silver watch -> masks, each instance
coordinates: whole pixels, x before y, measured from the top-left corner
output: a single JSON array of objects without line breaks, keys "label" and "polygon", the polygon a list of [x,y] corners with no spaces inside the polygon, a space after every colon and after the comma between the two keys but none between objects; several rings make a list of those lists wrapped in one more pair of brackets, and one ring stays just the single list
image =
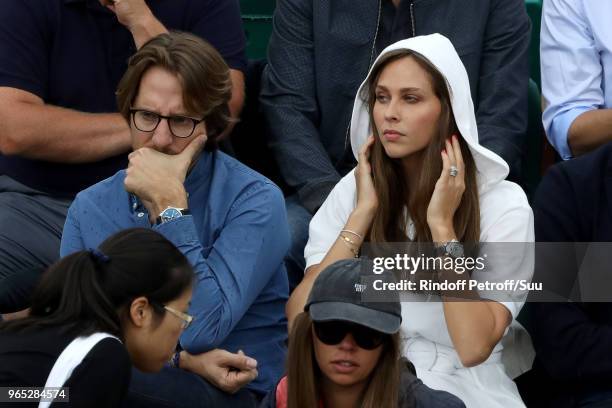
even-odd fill
[{"label": "silver watch", "polygon": [[458,240],[454,239],[453,240],[443,243],[439,245],[436,245],[435,249],[438,256],[449,256],[453,258],[463,258],[465,254],[463,245]]},{"label": "silver watch", "polygon": [[168,207],[162,211],[159,215],[156,220],[156,225],[158,225],[172,220],[186,215],[190,215],[189,209],[183,208]]}]

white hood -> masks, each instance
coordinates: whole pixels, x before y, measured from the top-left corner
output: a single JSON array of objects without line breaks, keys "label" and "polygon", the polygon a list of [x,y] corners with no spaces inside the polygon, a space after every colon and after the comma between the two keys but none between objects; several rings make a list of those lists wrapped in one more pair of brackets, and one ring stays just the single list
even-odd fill
[{"label": "white hood", "polygon": [[[501,157],[479,144],[477,126],[467,73],[454,47],[447,38],[439,34],[425,35],[396,42],[383,50],[374,63],[373,68],[382,56],[392,51],[403,49],[413,50],[428,59],[446,79],[449,91],[453,113],[459,131],[469,146],[477,167],[479,192],[481,194],[491,186],[505,179],[509,171],[508,165]],[[367,101],[361,98],[362,94],[368,95],[363,91],[373,70],[372,68],[358,90],[353,109],[350,130],[352,150],[356,159],[360,148],[372,132],[368,111]]]}]

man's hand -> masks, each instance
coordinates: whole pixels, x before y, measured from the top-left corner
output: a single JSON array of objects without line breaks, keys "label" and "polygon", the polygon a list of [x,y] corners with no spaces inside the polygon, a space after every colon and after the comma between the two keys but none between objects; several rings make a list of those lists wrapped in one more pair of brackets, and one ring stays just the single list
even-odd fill
[{"label": "man's hand", "polygon": [[127,28],[131,30],[134,27],[140,24],[144,24],[146,20],[154,17],[150,9],[144,0],[101,0],[103,5],[115,13],[119,22]]},{"label": "man's hand", "polygon": [[119,22],[131,31],[137,48],[139,48],[150,39],[160,34],[167,32],[167,30],[153,14],[144,0],[100,0],[102,4],[115,13]]},{"label": "man's hand", "polygon": [[199,135],[192,140],[181,153],[174,155],[168,155],[147,147],[141,148],[133,152],[128,156],[129,162],[124,183],[126,191],[137,195],[143,202],[147,208],[151,217],[155,217],[168,206],[180,208],[187,208],[187,195],[183,185],[188,171],[201,151],[207,139],[205,135]]},{"label": "man's hand", "polygon": [[194,356],[182,350],[180,357],[180,368],[184,369],[199,375],[216,387],[225,392],[232,394],[238,391],[247,384],[254,380],[258,376],[257,365],[257,361],[252,358],[248,357],[241,351],[237,353],[231,353],[225,350],[219,349],[215,349],[205,353]]}]

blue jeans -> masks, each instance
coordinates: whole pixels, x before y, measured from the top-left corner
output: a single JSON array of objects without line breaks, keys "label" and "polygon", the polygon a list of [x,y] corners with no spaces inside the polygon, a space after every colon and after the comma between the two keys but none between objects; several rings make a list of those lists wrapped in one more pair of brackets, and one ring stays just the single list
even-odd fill
[{"label": "blue jeans", "polygon": [[235,394],[229,394],[220,390],[197,375],[178,368],[165,367],[158,373],[144,373],[132,368],[132,378],[127,398],[122,408],[169,408],[215,407],[232,408],[249,408],[258,406],[259,399],[256,394],[244,388]]},{"label": "blue jeans", "polygon": [[291,237],[291,245],[288,253],[285,258],[285,263],[288,276],[290,293],[300,283],[304,275],[305,264],[304,253],[304,249],[308,240],[309,232],[309,225],[312,215],[308,210],[301,205],[296,194],[286,198],[286,204],[287,216]]}]

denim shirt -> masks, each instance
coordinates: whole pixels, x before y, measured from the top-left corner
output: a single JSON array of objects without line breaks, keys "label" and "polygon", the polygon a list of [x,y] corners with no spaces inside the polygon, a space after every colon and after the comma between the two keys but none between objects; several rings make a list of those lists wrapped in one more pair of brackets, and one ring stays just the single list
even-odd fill
[{"label": "denim shirt", "polygon": [[240,349],[258,361],[259,377],[247,386],[254,391],[267,392],[282,375],[286,352],[287,324],[284,309],[288,296],[288,284],[283,259],[289,247],[289,234],[282,191],[269,180],[221,152],[203,152],[185,182],[191,214],[162,224],[151,226],[146,208],[136,197],[126,192],[124,187],[125,169],[79,193],[69,209],[61,242],[61,256],[89,248],[95,248],[110,235],[123,229],[134,227],[152,228],[165,236],[188,258],[196,272],[196,282],[189,312],[196,318],[180,339],[181,346],[191,353],[201,353],[218,347],[235,353]]}]

